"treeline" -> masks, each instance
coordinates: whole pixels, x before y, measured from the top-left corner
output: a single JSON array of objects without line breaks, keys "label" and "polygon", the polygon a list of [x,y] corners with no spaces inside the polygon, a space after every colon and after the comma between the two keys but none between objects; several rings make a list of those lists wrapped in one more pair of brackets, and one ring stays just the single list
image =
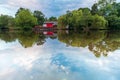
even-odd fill
[{"label": "treeline", "polygon": [[120,3],[117,3],[116,0],[100,0],[94,4],[93,5],[91,8],[92,9],[86,8],[79,8],[78,10],[68,11],[67,12],[67,13],[63,15],[58,18],[59,28],[65,28],[69,27],[69,29],[120,29]]},{"label": "treeline", "polygon": [[19,8],[15,15],[15,17],[14,17],[7,15],[0,15],[0,29],[30,29],[34,27],[36,25],[41,25],[45,22],[43,21],[57,21],[57,18],[52,16],[53,17],[51,17],[47,19],[44,14],[40,11],[36,10],[33,12],[32,12],[28,9],[23,8]]}]

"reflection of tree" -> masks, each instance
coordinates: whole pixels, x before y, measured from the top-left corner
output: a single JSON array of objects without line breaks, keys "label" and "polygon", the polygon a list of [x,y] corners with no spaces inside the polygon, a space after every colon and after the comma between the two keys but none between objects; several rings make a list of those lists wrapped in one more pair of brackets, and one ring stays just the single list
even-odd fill
[{"label": "reflection of tree", "polygon": [[27,32],[24,31],[20,33],[18,38],[20,43],[21,43],[21,45],[25,47],[25,48],[30,47],[36,43],[37,45],[41,45],[44,44],[45,40],[46,37],[42,34],[36,34],[31,31],[27,31]]},{"label": "reflection of tree", "polygon": [[[59,40],[64,43],[66,43],[67,46],[80,47],[88,47],[88,49],[92,52],[93,52],[96,57],[100,57],[101,55],[106,56],[109,54],[107,53],[114,51],[120,47],[120,32],[109,32],[101,31],[97,31],[81,32],[83,31],[79,32],[69,31],[70,32],[66,31],[60,31],[56,32],[58,33],[58,40]],[[5,32],[0,32],[0,39],[5,41],[6,42],[11,42],[16,40],[17,38],[19,42],[20,42],[22,46],[26,48],[29,47],[30,47],[35,44],[40,45],[44,44],[45,42],[46,35],[42,34],[44,33],[42,32],[38,34],[36,34],[31,31],[12,31],[14,32],[7,31],[3,31]],[[50,36],[48,37],[55,39],[57,36],[50,37]]]},{"label": "reflection of tree", "polygon": [[105,57],[106,56],[108,55],[108,51],[109,52],[112,50],[107,46],[109,45],[107,45],[102,41],[95,44],[92,44],[88,45],[89,50],[93,52],[96,57],[100,57],[102,53]]},{"label": "reflection of tree", "polygon": [[104,56],[107,56],[109,52],[116,51],[114,50],[118,49],[119,46],[120,48],[120,35],[119,37],[120,33],[119,32],[115,32],[111,31],[113,32],[107,32],[107,34],[105,38],[104,37],[104,41],[101,41],[95,44],[90,44],[89,46],[89,50],[93,52],[94,53],[96,57],[100,57],[102,53]]},{"label": "reflection of tree", "polygon": [[79,47],[85,47],[89,44],[92,43],[96,43],[104,39],[105,35],[104,32],[90,32],[86,33],[80,32],[71,32],[68,34],[67,34],[64,32],[59,32],[58,35],[58,39],[62,42],[66,43],[68,45]]},{"label": "reflection of tree", "polygon": [[43,34],[39,34],[37,42],[37,45],[41,45],[45,43],[45,38],[46,38]]},{"label": "reflection of tree", "polygon": [[62,42],[66,43],[68,47],[70,44],[70,46],[81,47],[87,47],[88,45],[88,49],[93,52],[96,57],[100,57],[102,53],[104,56],[107,56],[109,52],[113,51],[119,48],[117,47],[120,47],[120,35],[119,37],[120,33],[119,32],[117,33],[107,33],[104,31],[93,31],[84,33],[82,32],[70,32],[69,34],[64,31],[63,32],[59,32],[58,35],[58,39]]},{"label": "reflection of tree", "polygon": [[23,47],[26,47],[24,48],[30,47],[35,44],[40,45],[44,44],[45,40],[46,37],[42,34],[36,34],[31,31],[11,31],[13,32],[7,31],[4,31],[0,32],[0,39],[5,41],[6,42],[11,42],[16,40],[17,38],[18,40]]},{"label": "reflection of tree", "polygon": [[13,32],[5,31],[1,31],[0,34],[0,39],[5,41],[6,42],[11,42],[16,40],[16,36],[18,36]]},{"label": "reflection of tree", "polygon": [[35,45],[36,40],[37,42],[38,35],[36,35],[33,33],[31,32],[33,31],[21,31],[18,35],[18,39],[22,46],[26,48],[29,47],[31,47],[34,43]]}]

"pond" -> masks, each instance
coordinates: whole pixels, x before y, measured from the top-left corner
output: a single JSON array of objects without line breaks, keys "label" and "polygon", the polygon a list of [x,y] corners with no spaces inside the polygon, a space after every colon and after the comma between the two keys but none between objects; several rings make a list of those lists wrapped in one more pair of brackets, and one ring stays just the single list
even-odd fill
[{"label": "pond", "polygon": [[118,31],[89,31],[90,32],[82,31],[67,31],[63,30],[65,31],[46,31],[42,32],[22,31],[10,31],[0,32],[0,80],[119,80],[120,78],[120,32]]}]

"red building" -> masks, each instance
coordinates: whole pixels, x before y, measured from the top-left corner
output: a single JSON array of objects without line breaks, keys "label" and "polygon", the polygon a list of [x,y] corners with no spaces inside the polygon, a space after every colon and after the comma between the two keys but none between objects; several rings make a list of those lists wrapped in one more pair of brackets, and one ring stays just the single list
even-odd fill
[{"label": "red building", "polygon": [[43,25],[43,27],[51,28],[57,26],[57,22],[45,22]]}]

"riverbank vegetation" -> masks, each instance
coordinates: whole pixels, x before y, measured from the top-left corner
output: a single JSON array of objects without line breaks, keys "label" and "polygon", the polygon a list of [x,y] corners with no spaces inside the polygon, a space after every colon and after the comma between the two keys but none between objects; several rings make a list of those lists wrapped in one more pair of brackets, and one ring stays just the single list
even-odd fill
[{"label": "riverbank vegetation", "polygon": [[120,29],[120,3],[117,3],[116,0],[98,0],[98,2],[94,3],[92,7],[90,8],[80,8],[76,10],[70,11],[68,10],[66,13],[66,14],[59,16],[57,20],[57,18],[53,16],[47,19],[44,14],[40,11],[36,10],[32,12],[31,10],[23,8],[19,8],[15,15],[15,17],[10,16],[6,15],[0,15],[0,29],[30,29],[37,25],[44,25],[42,24],[46,21],[58,21],[58,28],[61,29],[73,29],[78,30],[85,29],[83,30],[96,29],[105,29],[116,30]]},{"label": "riverbank vegetation", "polygon": [[71,29],[120,29],[120,3],[117,3],[116,0],[100,0],[97,3],[93,4],[94,5],[90,8],[92,9],[86,8],[79,8],[78,10],[68,11],[67,12],[67,13],[63,15],[58,18],[59,28],[64,28],[69,27]]},{"label": "riverbank vegetation", "polygon": [[23,8],[19,8],[15,15],[15,17],[10,16],[6,15],[1,15],[0,18],[0,28],[3,29],[30,29],[34,27],[36,25],[42,25],[44,23],[45,19],[45,18],[44,14],[40,11],[36,10],[33,12],[32,12],[28,9]]}]

